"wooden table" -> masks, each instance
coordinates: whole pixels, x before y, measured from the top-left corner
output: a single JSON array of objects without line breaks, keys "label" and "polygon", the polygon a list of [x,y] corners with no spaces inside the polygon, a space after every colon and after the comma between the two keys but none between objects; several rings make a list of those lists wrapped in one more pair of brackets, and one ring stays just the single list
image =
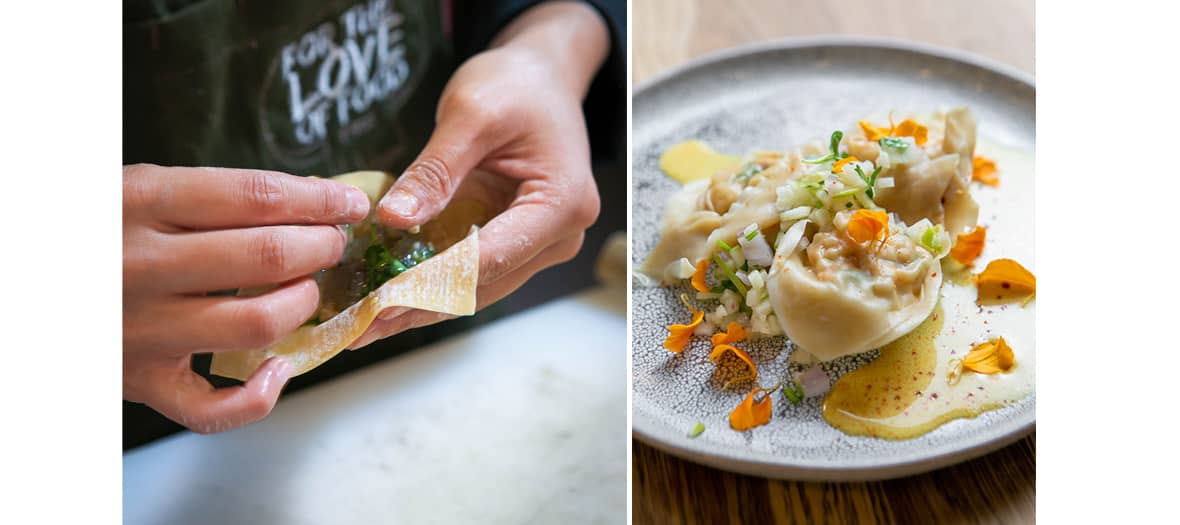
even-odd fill
[{"label": "wooden table", "polygon": [[[999,523],[1035,522],[1035,434],[997,452],[963,464],[922,475],[882,482],[845,484],[785,482],[732,474],[686,462],[635,441],[633,451],[633,513],[635,523],[764,523],[769,522],[834,523],[947,523],[966,522]],[[784,37],[835,34],[883,36],[908,39],[970,51],[1034,72],[1035,13],[1034,0],[908,0],[732,0],[726,1],[634,0],[632,10],[633,82],[638,85],[651,76],[697,55],[741,44]]]}]

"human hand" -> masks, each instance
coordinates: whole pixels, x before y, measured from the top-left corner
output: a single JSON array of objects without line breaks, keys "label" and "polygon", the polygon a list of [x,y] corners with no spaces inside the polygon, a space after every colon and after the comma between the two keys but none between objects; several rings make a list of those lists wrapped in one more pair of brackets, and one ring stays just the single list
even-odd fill
[{"label": "human hand", "polygon": [[[363,192],[342,183],[265,171],[211,168],[184,168],[137,165],[123,167],[123,393],[125,400],[142,403],[198,433],[218,432],[251,423],[268,415],[292,370],[282,359],[267,360],[243,386],[216,389],[190,368],[192,353],[265,348],[296,329],[316,311],[319,299],[318,285],[307,275],[337,263],[343,252],[346,239],[334,225],[359,222],[368,214],[369,201]],[[277,284],[277,288],[255,297],[207,296],[206,292]]]},{"label": "human hand", "polygon": [[[610,46],[606,26],[595,10],[578,2],[546,3],[524,12],[498,36],[491,49],[469,59],[453,74],[439,102],[434,133],[422,152],[379,203],[378,219],[390,227],[404,229],[423,224],[438,214],[456,196],[474,198],[500,212],[480,230],[480,262],[477,308],[482,308],[515,290],[537,272],[575,257],[582,244],[585,230],[596,220],[600,200],[590,168],[590,153],[581,100]],[[406,329],[437,322],[452,316],[425,311],[396,308],[385,311],[351,347],[356,348]]]}]

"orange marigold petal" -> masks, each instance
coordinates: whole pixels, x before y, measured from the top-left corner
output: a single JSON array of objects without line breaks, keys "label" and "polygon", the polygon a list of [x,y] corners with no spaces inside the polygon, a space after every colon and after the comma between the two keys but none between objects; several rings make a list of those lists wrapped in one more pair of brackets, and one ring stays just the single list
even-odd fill
[{"label": "orange marigold petal", "polygon": [[1001,300],[1035,294],[1036,286],[1035,276],[1029,271],[1012,259],[998,259],[989,263],[985,269],[976,278],[979,299],[996,299]]},{"label": "orange marigold petal", "polygon": [[701,292],[708,292],[709,290],[706,281],[706,271],[709,263],[708,259],[702,259],[696,264],[694,272],[691,279],[691,283],[694,289]]},{"label": "orange marigold petal", "polygon": [[958,235],[955,243],[949,253],[952,258],[964,265],[970,266],[980,255],[984,247],[986,235],[986,228],[981,226],[976,226],[974,230],[968,233]]},{"label": "orange marigold petal", "polygon": [[694,330],[701,322],[704,315],[703,311],[693,309],[693,321],[687,325],[681,324],[673,324],[668,327],[669,335],[664,344],[664,348],[675,353],[681,353],[689,340]]},{"label": "orange marigold petal", "polygon": [[714,334],[711,339],[714,346],[736,343],[745,339],[749,335],[739,323],[731,321],[727,326],[727,331]]},{"label": "orange marigold petal", "polygon": [[997,175],[997,169],[996,165],[993,161],[982,156],[976,155],[973,159],[973,166],[972,179],[981,183],[995,187],[999,185],[999,179]]},{"label": "orange marigold petal", "polygon": [[963,369],[983,374],[992,374],[1009,371],[1015,363],[1014,352],[1001,336],[998,340],[977,344],[972,349],[962,360]]},{"label": "orange marigold petal", "polygon": [[727,351],[731,352],[746,364],[750,374],[733,379],[729,383],[739,382],[748,379],[756,379],[758,371],[756,366],[747,352],[729,344],[721,344],[715,346],[708,359],[715,364]]},{"label": "orange marigold petal", "polygon": [[851,162],[855,162],[859,160],[857,157],[850,155],[849,156],[839,160],[833,165],[832,172],[835,173],[839,173],[844,166]]},{"label": "orange marigold petal", "polygon": [[911,119],[907,119],[896,125],[892,132],[893,136],[902,137],[908,136],[913,137],[917,145],[922,146],[926,144],[928,137],[928,129],[924,126]]},{"label": "orange marigold petal", "polygon": [[874,210],[860,209],[855,212],[848,223],[847,229],[849,237],[859,243],[882,239],[887,232],[888,228],[888,214],[882,210]]},{"label": "orange marigold petal", "polygon": [[862,120],[859,125],[868,140],[876,141],[885,136],[888,136],[889,130],[883,128],[879,128],[866,121]]},{"label": "orange marigold petal", "polygon": [[[769,422],[772,412],[772,401],[768,391],[761,388],[755,388],[746,397],[729,415],[730,427],[738,431],[745,431]],[[755,400],[758,393],[767,393],[760,402]]]}]

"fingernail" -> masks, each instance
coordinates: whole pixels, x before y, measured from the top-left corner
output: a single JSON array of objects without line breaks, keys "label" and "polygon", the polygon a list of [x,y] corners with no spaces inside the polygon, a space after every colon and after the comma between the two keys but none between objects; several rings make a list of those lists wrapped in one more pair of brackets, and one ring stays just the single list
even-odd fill
[{"label": "fingernail", "polygon": [[347,251],[347,248],[350,241],[350,237],[348,231],[345,227],[336,224],[336,228],[342,236],[343,240],[343,251]]},{"label": "fingernail", "polygon": [[277,363],[274,369],[275,375],[282,378],[285,381],[290,378],[293,371],[293,367],[287,360],[280,358],[275,358]]},{"label": "fingernail", "polygon": [[367,215],[370,204],[368,197],[362,192],[358,190],[352,190],[348,192],[348,201],[350,209],[349,215],[352,217],[363,217]]},{"label": "fingernail", "polygon": [[407,218],[411,218],[416,214],[420,207],[420,203],[417,197],[407,192],[400,190],[396,190],[382,199],[380,206],[390,213],[396,215]]}]

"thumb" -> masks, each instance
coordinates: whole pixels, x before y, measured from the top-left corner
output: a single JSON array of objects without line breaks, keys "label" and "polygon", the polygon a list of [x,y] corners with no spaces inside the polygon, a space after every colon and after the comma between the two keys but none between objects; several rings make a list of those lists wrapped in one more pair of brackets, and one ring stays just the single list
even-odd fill
[{"label": "thumb", "polygon": [[465,176],[482,161],[488,150],[475,127],[461,121],[443,120],[435,130],[424,149],[415,160],[396,181],[379,203],[377,212],[379,221],[395,228],[406,229],[423,224],[436,216],[449,202]]}]

